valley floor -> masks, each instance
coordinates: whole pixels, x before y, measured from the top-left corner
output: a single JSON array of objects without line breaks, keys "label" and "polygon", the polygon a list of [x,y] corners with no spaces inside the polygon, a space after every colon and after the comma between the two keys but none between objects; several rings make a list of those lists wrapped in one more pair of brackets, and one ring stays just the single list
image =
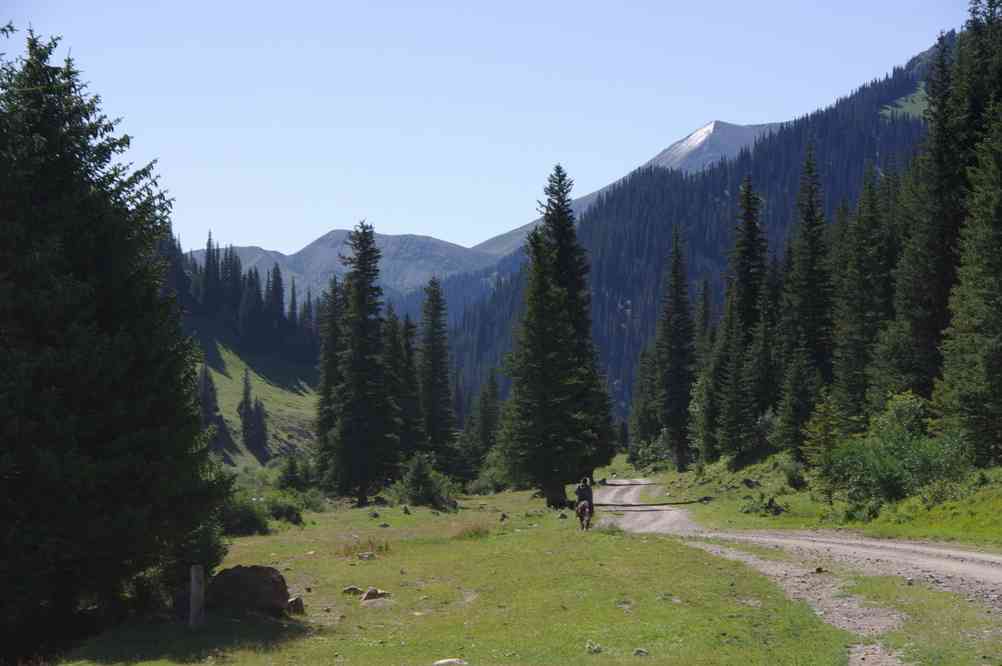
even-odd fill
[{"label": "valley floor", "polygon": [[[224,565],[265,564],[277,567],[306,603],[306,616],[282,621],[214,616],[204,630],[194,634],[178,624],[146,622],[126,625],[82,645],[65,660],[74,665],[214,663],[255,664],[431,664],[440,659],[460,657],[472,665],[659,663],[708,665],[715,664],[1002,664],[1002,611],[989,595],[999,591],[999,558],[962,549],[870,540],[826,533],[744,532],[700,528],[677,506],[637,506],[655,486],[619,484],[598,490],[600,527],[581,533],[572,514],[546,510],[527,491],[461,499],[461,511],[449,514],[413,507],[408,515],[400,508],[346,509],[311,515],[305,527],[236,540]],[[347,585],[375,586],[392,593],[387,599],[363,603],[341,591]],[[958,581],[977,581],[978,590],[958,587]],[[375,560],[359,560],[362,550],[376,551]],[[641,648],[649,657],[633,656]]]}]

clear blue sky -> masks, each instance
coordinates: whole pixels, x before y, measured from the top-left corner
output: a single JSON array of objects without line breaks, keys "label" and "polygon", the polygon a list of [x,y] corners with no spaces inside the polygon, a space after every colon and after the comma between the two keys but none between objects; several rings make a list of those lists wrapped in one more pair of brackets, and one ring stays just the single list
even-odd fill
[{"label": "clear blue sky", "polygon": [[[203,245],[209,228],[218,241],[293,252],[333,228],[347,228],[365,217],[383,234],[417,233],[471,245],[532,220],[545,178],[556,161],[565,164],[580,196],[623,175],[693,129],[715,119],[746,123],[786,120],[829,103],[934,43],[938,31],[961,26],[967,10],[965,0],[718,1],[572,2],[508,1],[438,3],[353,1],[259,3],[174,0],[159,2],[6,0],[0,4],[0,19],[47,35],[60,34],[109,115],[124,118],[122,128],[134,137],[133,161],[158,160],[162,181],[176,199],[174,225],[186,248]],[[0,50],[20,52],[17,42]]]}]

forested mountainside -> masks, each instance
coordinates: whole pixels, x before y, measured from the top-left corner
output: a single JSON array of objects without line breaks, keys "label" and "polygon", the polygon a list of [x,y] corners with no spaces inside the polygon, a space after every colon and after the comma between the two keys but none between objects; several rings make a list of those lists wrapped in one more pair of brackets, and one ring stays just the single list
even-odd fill
[{"label": "forested mountainside", "polygon": [[[653,166],[690,173],[697,173],[722,160],[736,157],[741,150],[751,147],[757,139],[769,132],[776,130],[783,123],[770,123],[755,125],[740,125],[714,120],[667,147],[637,169]],[[489,239],[472,248],[500,256],[505,256],[518,251],[524,243],[528,233],[540,223],[542,219],[537,219],[527,224]],[[621,178],[595,191],[573,199],[571,207],[578,219],[593,206],[603,194],[622,182]]]},{"label": "forested mountainside", "polygon": [[[925,122],[911,114],[887,112],[887,107],[917,91],[928,70],[928,51],[881,79],[870,82],[826,108],[784,124],[779,129],[760,138],[751,149],[696,174],[653,167],[638,170],[600,196],[580,220],[580,239],[590,256],[594,338],[616,410],[621,415],[628,409],[637,357],[653,333],[673,224],[682,225],[690,285],[709,278],[717,302],[721,293],[719,276],[724,270],[738,214],[737,197],[740,181],[749,174],[763,201],[762,219],[770,247],[781,254],[795,215],[794,205],[801,170],[808,145],[814,145],[824,196],[824,210],[829,218],[839,202],[857,200],[867,164],[874,164],[880,171],[899,170],[907,163],[926,134]],[[491,368],[499,366],[511,343],[510,330],[521,306],[521,276],[502,277],[492,291],[464,311],[453,332],[452,346],[461,387],[459,393],[471,399]],[[445,281],[447,289],[471,283],[463,275]],[[457,303],[470,299],[454,294]]]}]

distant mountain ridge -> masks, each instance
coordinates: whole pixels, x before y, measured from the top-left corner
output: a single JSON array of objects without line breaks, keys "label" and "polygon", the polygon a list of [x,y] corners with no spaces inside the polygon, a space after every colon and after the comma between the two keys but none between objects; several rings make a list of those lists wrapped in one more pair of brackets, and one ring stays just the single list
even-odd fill
[{"label": "distant mountain ridge", "polygon": [[[682,171],[688,173],[697,173],[723,160],[735,158],[743,149],[752,147],[759,138],[782,127],[782,123],[771,123],[752,125],[741,125],[714,120],[667,147],[637,169],[657,167]],[[538,219],[527,224],[478,244],[473,249],[503,257],[516,251],[521,247],[529,231],[539,223]],[[606,186],[572,201],[572,208],[578,218],[595,204],[600,196],[627,178],[628,174]]]},{"label": "distant mountain ridge", "polygon": [[[489,269],[504,257],[520,250],[528,233],[540,220],[536,220],[469,248],[428,236],[376,234],[377,246],[382,250],[381,283],[390,298],[402,297],[421,288],[434,274],[441,278]],[[325,234],[294,254],[289,255],[255,246],[234,246],[245,270],[255,267],[263,273],[277,263],[282,271],[288,290],[294,277],[299,292],[309,289],[315,294],[321,293],[329,283],[332,274],[342,276],[347,270],[338,257],[348,253],[347,230],[335,229]],[[742,149],[751,147],[758,138],[781,126],[777,123],[744,126],[715,120],[668,146],[639,168],[654,166],[696,173],[723,160],[735,157]],[[571,203],[578,218],[596,203],[601,195],[624,180],[626,176],[602,188],[576,199]],[[198,250],[191,254],[200,264],[204,259],[204,250]]]},{"label": "distant mountain ridge", "polygon": [[[381,284],[389,297],[400,296],[421,288],[434,275],[444,278],[454,274],[477,271],[497,263],[498,258],[490,254],[427,236],[411,235],[388,235],[376,233],[376,244],[382,252],[380,267]],[[325,234],[295,253],[288,255],[254,246],[235,246],[234,249],[240,258],[244,269],[256,268],[263,273],[277,263],[283,275],[288,290],[294,277],[300,295],[310,289],[317,296],[328,286],[332,274],[340,277],[348,271],[339,256],[351,254],[347,241],[349,230],[336,229]],[[193,258],[201,264],[204,260],[204,249],[192,252]]]}]

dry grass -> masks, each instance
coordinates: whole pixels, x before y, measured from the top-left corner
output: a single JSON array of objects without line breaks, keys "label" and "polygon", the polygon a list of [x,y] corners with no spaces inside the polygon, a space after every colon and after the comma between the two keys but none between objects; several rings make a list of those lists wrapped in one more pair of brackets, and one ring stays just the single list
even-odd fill
[{"label": "dry grass", "polygon": [[351,542],[341,545],[337,550],[337,556],[344,558],[355,558],[359,553],[368,552],[379,554],[385,554],[391,551],[390,541],[384,540],[378,540],[370,536],[366,540],[357,539]]}]

